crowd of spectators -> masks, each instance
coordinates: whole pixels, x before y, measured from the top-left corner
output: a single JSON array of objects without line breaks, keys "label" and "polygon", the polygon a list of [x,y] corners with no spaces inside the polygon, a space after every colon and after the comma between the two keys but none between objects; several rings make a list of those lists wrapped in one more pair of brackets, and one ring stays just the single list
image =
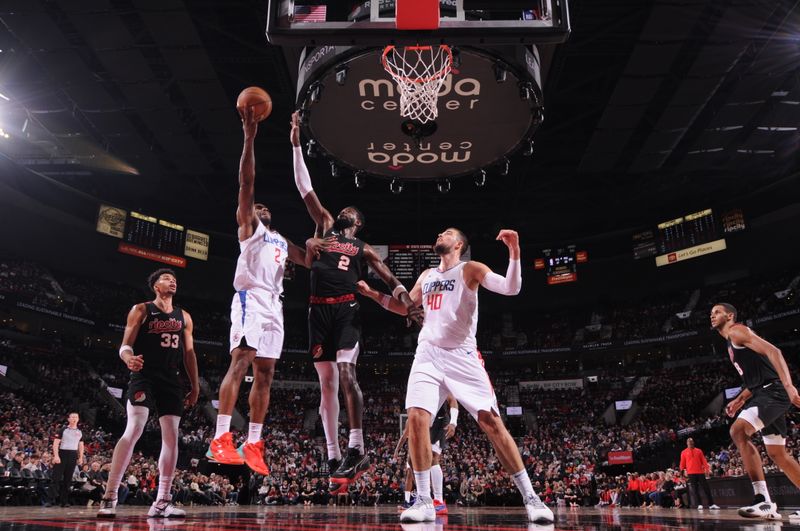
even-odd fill
[{"label": "crowd of spectators", "polygon": [[[521,405],[525,413],[518,441],[527,470],[546,501],[555,504],[687,505],[684,480],[675,469],[676,449],[687,433],[713,433],[726,422],[717,411],[705,409],[724,388],[735,386],[739,379],[730,367],[718,362],[669,369],[657,363],[633,367],[619,374],[602,373],[596,382],[584,380],[582,388],[545,391],[518,384],[533,373],[530,368],[506,368],[491,372],[503,413],[506,405]],[[182,419],[179,470],[173,485],[173,497],[181,504],[361,504],[400,503],[407,468],[405,452],[395,455],[407,368],[362,378],[366,445],[373,465],[342,497],[331,498],[326,489],[327,461],[316,411],[320,396],[315,389],[274,388],[265,431],[269,476],[231,475],[202,461],[214,428],[209,393]],[[102,406],[108,399],[106,386],[126,388],[126,372],[115,356],[60,341],[41,333],[25,344],[5,339],[0,347],[0,363],[19,375],[16,386],[0,393],[0,477],[10,477],[27,469],[37,481],[34,502],[47,503],[46,479],[52,466],[51,441],[71,408],[81,411],[87,460],[73,475],[75,497],[88,504],[95,503],[103,491],[115,439],[125,425],[122,410]],[[526,325],[501,315],[481,329],[481,342],[502,349],[568,346],[579,336],[585,341],[663,335],[670,315],[683,310],[689,291],[667,300],[655,298],[630,307],[607,305],[586,314],[556,310]],[[136,300],[142,292],[122,286],[99,286],[63,274],[57,278],[40,266],[26,262],[0,261],[0,291],[76,315],[124,314],[131,299]],[[470,415],[462,415],[458,430],[442,457],[446,499],[450,504],[519,504],[517,491]],[[119,499],[127,503],[150,503],[157,483],[158,422],[151,419],[125,476]],[[751,317],[763,308],[776,312],[798,305],[792,288],[780,298],[766,291],[787,286],[794,277],[790,274],[768,282],[732,283],[705,295],[708,300],[727,294],[741,301],[746,294],[761,293],[740,307]],[[399,320],[375,311],[375,326],[368,327],[367,344],[384,352],[412,350],[415,339]],[[723,436],[707,449],[713,476],[742,475],[742,465],[737,453]],[[646,480],[622,476],[606,464],[608,451],[631,451],[640,466],[650,467]],[[213,334],[227,337],[226,313],[206,301],[196,301],[195,322],[206,319]],[[309,363],[279,363],[276,380],[314,382],[317,376]],[[227,366],[201,364],[201,374],[214,394]],[[630,414],[613,410],[615,401],[633,399],[637,409]],[[302,325],[295,324],[286,337],[303,337]],[[300,310],[291,310],[299,315],[286,321],[303,323]],[[659,455],[673,455],[673,463],[657,459]],[[579,366],[564,368],[579,376]],[[339,445],[347,445],[344,430]],[[797,452],[790,439],[790,452]]]}]

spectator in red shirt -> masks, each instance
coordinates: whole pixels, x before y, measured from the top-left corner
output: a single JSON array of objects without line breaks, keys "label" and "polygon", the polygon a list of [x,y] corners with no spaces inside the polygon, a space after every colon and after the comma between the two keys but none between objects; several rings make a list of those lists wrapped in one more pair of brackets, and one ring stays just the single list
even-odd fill
[{"label": "spectator in red shirt", "polygon": [[628,505],[634,507],[639,506],[642,502],[640,491],[641,486],[639,478],[637,473],[632,473],[629,478],[627,487],[628,495]]},{"label": "spectator in red shirt", "polygon": [[714,503],[709,485],[707,481],[707,477],[710,471],[709,465],[701,449],[695,447],[694,442],[692,438],[687,438],[687,448],[681,452],[680,469],[685,470],[689,477],[690,497],[693,490],[697,503],[698,510],[703,510],[702,500],[700,496],[700,487],[702,487],[709,505],[709,509],[719,509],[719,507]]}]

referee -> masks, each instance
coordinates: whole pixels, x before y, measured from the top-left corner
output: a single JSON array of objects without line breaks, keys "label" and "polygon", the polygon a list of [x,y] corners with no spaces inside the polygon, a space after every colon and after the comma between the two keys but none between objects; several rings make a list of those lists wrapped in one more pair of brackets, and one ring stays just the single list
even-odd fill
[{"label": "referee", "polygon": [[78,428],[79,416],[78,412],[69,412],[68,417],[68,426],[64,428],[62,434],[56,436],[53,442],[53,461],[54,465],[52,477],[53,494],[58,493],[58,501],[62,507],[69,507],[69,491],[76,465],[84,465],[84,444],[82,440],[82,433]]}]

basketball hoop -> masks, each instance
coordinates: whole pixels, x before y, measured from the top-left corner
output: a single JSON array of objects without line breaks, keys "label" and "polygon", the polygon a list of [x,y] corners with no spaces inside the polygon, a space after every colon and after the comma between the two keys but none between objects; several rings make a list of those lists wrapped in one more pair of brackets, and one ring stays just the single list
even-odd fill
[{"label": "basketball hoop", "polygon": [[402,116],[424,123],[435,120],[438,115],[437,99],[439,91],[452,69],[453,58],[451,49],[448,45],[428,46],[410,46],[398,47],[390,45],[385,47],[382,56],[382,65],[395,81],[400,95],[400,110]]}]

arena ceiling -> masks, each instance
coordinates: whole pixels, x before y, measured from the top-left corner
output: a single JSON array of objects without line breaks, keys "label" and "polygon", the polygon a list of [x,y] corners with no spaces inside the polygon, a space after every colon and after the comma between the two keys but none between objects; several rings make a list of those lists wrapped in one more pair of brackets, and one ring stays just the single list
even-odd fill
[{"label": "arena ceiling", "polygon": [[[365,189],[355,189],[351,177],[332,178],[324,161],[309,161],[317,191],[332,210],[354,202],[367,213],[369,242],[426,241],[444,225],[458,225],[481,238],[503,225],[518,227],[528,241],[554,243],[608,231],[645,226],[702,207],[730,204],[748,208],[747,196],[778,183],[790,183],[796,191],[800,111],[800,12],[797,1],[715,0],[571,0],[572,34],[569,42],[555,50],[545,90],[546,120],[537,134],[534,157],[514,156],[509,176],[491,175],[479,193],[469,179],[454,182],[452,192],[442,196],[431,183],[408,185],[401,195],[391,195],[384,181],[371,181]],[[309,232],[312,228],[293,184],[287,126],[295,93],[285,51],[268,44],[264,35],[267,2],[243,0],[3,0],[0,11],[0,94],[0,125],[10,138],[0,138],[0,154],[18,164],[104,201],[232,235],[241,134],[233,103],[244,86],[261,85],[271,93],[275,106],[272,117],[259,127],[257,195],[273,207],[278,229]]]}]

